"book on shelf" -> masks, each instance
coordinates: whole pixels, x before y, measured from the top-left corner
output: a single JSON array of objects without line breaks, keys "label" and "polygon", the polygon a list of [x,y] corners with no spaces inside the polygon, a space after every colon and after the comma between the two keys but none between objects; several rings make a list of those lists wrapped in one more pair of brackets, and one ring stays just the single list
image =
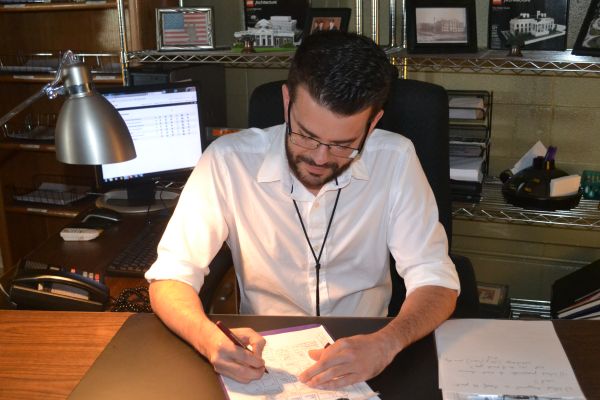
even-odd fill
[{"label": "book on shelf", "polygon": [[586,316],[593,313],[600,312],[600,299],[586,303],[572,309],[563,312],[559,312],[557,315],[558,318],[574,319]]},{"label": "book on shelf", "polygon": [[578,319],[583,320],[581,319],[590,320],[600,320],[600,311],[596,311],[598,312],[594,312],[583,315],[578,317],[574,317],[573,319]]},{"label": "book on shelf", "polygon": [[570,312],[579,307],[589,309],[594,307],[593,303],[600,300],[600,298],[595,297],[600,293],[600,259],[589,264],[561,278],[556,280],[552,286],[551,303],[553,316],[558,316],[560,312],[563,316],[576,315]]}]

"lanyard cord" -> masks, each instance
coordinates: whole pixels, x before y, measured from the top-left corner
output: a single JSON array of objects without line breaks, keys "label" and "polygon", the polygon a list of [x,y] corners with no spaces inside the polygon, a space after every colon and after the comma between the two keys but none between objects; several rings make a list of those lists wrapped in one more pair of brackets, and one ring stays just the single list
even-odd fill
[{"label": "lanyard cord", "polygon": [[[302,218],[297,204],[295,200],[296,199],[292,199],[298,216],[302,227],[303,232],[312,254],[315,260],[316,280],[316,316],[320,316],[320,301],[319,286],[320,266],[320,261],[325,245],[332,223],[333,219],[337,206],[341,191],[341,188],[339,188],[337,194],[334,205],[325,234],[321,248],[317,257],[309,238]],[[293,186],[292,189],[293,192]]]}]

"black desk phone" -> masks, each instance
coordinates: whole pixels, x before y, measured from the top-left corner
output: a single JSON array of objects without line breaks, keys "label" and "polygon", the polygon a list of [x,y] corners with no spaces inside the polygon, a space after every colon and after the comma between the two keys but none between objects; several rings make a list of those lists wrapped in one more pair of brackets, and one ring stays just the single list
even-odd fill
[{"label": "black desk phone", "polygon": [[10,290],[10,300],[20,309],[56,310],[69,311],[103,311],[109,300],[109,290],[100,280],[100,276],[84,276],[76,272],[68,271],[63,267],[53,266],[38,262],[23,259],[20,263],[17,275],[12,282]]}]

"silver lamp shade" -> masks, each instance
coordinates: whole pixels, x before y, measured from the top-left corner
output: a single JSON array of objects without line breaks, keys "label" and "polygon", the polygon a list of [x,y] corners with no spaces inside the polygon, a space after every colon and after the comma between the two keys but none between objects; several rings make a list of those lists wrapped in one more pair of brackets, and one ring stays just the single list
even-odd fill
[{"label": "silver lamp shade", "polygon": [[124,121],[118,112],[102,95],[95,91],[86,68],[81,64],[74,64],[66,67],[63,72],[67,97],[58,117],[55,130],[56,158],[63,163],[95,165],[121,162],[136,158],[135,148],[128,129]]}]

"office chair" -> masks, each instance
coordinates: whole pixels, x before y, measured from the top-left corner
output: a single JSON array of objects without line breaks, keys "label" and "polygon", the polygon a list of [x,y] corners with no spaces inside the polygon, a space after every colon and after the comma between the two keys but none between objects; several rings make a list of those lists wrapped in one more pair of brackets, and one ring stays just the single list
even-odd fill
[{"label": "office chair", "polygon": [[[439,218],[446,231],[450,246],[452,234],[452,213],[450,191],[449,160],[449,133],[448,100],[446,90],[439,85],[408,79],[398,79],[394,84],[388,101],[384,109],[384,114],[377,127],[402,134],[412,140],[425,173],[434,193],[439,211]],[[264,128],[284,123],[283,101],[280,87],[285,81],[267,82],[257,87],[250,96],[248,121],[250,127]],[[479,316],[479,300],[474,269],[469,259],[463,256],[451,254],[452,259],[456,266],[461,285],[461,292],[452,318],[475,318]],[[392,284],[392,296],[388,310],[388,315],[393,316],[397,314],[406,295],[406,289],[402,278],[398,275],[392,258],[391,268]]]}]

